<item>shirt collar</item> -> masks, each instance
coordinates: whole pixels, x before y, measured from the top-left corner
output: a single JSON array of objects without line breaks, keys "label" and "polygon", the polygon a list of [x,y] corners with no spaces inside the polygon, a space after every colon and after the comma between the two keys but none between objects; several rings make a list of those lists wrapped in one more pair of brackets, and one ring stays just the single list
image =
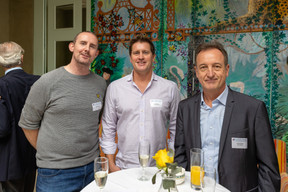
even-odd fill
[{"label": "shirt collar", "polygon": [[[228,93],[228,86],[226,85],[224,90],[213,102],[217,100],[219,102],[225,106],[226,104]],[[204,104],[203,91],[201,91],[201,105],[202,105]]]},{"label": "shirt collar", "polygon": [[11,71],[19,69],[22,69],[22,67],[15,67],[11,68],[5,71],[5,75]]},{"label": "shirt collar", "polygon": [[[153,80],[157,81],[158,79],[157,75],[155,75],[155,74],[152,70],[152,74],[150,82],[152,82],[152,80],[155,81]],[[129,74],[127,80],[128,82],[133,81],[133,73],[135,71],[132,71],[132,73]]]}]

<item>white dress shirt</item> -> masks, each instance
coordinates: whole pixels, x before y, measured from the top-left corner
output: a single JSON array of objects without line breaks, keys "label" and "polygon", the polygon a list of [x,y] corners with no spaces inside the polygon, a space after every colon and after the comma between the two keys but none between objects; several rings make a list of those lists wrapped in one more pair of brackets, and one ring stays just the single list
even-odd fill
[{"label": "white dress shirt", "polygon": [[[169,129],[171,138],[168,142],[168,146],[174,150],[174,143],[176,123],[177,109],[180,98],[179,90],[174,82],[167,80],[152,73],[151,80],[143,94],[133,81],[132,73],[124,77],[111,83],[107,90],[104,110],[102,118],[102,123],[103,127],[102,136],[100,143],[102,149],[105,154],[115,154],[117,147],[118,151],[116,158],[116,165],[122,169],[136,167],[140,166],[138,155],[138,145],[140,140],[145,139],[150,142],[150,158],[148,166],[154,166],[156,161],[152,158],[158,150],[166,148],[166,142],[167,128]],[[115,142],[116,130],[118,137],[118,146]]]}]

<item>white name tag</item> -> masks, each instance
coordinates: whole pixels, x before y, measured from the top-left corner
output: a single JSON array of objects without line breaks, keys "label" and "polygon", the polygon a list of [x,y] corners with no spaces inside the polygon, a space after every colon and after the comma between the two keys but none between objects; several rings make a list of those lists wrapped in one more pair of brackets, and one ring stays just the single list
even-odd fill
[{"label": "white name tag", "polygon": [[95,102],[97,103],[92,103],[92,110],[95,111],[100,110],[102,107],[102,102]]},{"label": "white name tag", "polygon": [[248,145],[247,138],[232,138],[232,148],[237,149],[247,149],[248,147]]},{"label": "white name tag", "polygon": [[162,107],[162,100],[160,99],[150,99],[150,106],[153,107]]}]

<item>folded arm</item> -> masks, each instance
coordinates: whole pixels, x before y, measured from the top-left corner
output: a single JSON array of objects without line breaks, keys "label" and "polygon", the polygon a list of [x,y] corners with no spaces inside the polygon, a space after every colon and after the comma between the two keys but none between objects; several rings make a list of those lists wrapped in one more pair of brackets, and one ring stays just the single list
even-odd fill
[{"label": "folded arm", "polygon": [[172,91],[172,100],[170,108],[170,112],[169,127],[170,138],[168,142],[168,148],[173,149],[175,152],[174,145],[175,141],[176,123],[177,113],[178,105],[180,101],[180,94],[178,89],[175,83],[174,89]]},{"label": "folded arm", "polygon": [[116,152],[117,146],[115,142],[116,133],[117,121],[117,116],[116,112],[115,105],[113,102],[111,90],[111,86],[107,89],[105,101],[105,105],[102,118],[102,127],[103,125],[102,131],[102,135],[100,139],[100,145],[103,152],[106,156],[108,158],[109,164],[109,172],[113,172],[121,170],[120,169],[120,168],[116,166],[114,157]]},{"label": "folded arm", "polygon": [[26,129],[22,128],[23,131],[27,139],[34,148],[37,149],[36,147],[38,135],[39,130],[38,129],[34,130]]}]

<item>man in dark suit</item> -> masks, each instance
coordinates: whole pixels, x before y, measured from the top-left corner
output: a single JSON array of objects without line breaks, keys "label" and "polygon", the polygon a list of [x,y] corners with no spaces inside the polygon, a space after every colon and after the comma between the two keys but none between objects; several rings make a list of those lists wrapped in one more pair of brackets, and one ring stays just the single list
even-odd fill
[{"label": "man in dark suit", "polygon": [[202,148],[204,151],[204,165],[213,166],[216,170],[216,181],[233,192],[256,191],[268,191],[266,192],[280,191],[280,178],[277,158],[275,152],[269,120],[265,104],[261,101],[246,95],[231,90],[226,84],[226,79],[229,73],[229,66],[227,53],[221,44],[217,42],[201,44],[196,50],[196,65],[195,67],[196,75],[202,87],[202,92],[180,102],[178,108],[175,142],[175,161],[189,172],[190,168],[190,148]]},{"label": "man in dark suit", "polygon": [[0,66],[4,67],[5,72],[5,76],[0,78],[0,192],[4,191],[32,192],[34,188],[36,169],[35,149],[30,144],[26,138],[22,129],[17,125],[27,96],[31,86],[40,76],[31,75],[24,72],[21,67],[23,60],[24,51],[21,46],[13,42],[5,42],[0,45]]}]

